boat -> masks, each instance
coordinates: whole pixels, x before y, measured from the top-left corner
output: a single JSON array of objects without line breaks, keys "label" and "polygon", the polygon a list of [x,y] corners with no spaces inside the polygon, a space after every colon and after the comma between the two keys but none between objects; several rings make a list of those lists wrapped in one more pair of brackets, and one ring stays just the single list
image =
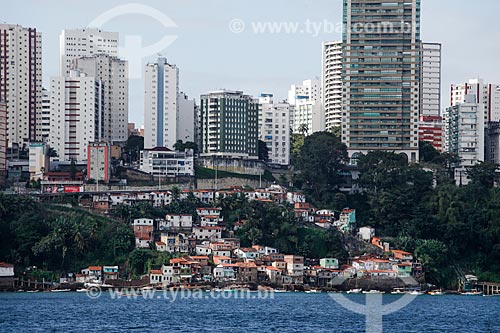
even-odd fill
[{"label": "boat", "polygon": [[362,289],[349,289],[351,290],[347,291],[347,294],[360,294],[362,291]]},{"label": "boat", "polygon": [[143,287],[139,290],[143,291],[147,291],[154,290],[154,287],[152,286],[145,286],[147,287]]},{"label": "boat", "polygon": [[466,292],[460,293],[461,295],[470,296],[479,296],[484,294],[480,291],[469,291],[471,292]]},{"label": "boat", "polygon": [[277,293],[286,293],[287,291],[288,290],[280,289],[275,289],[274,292]]},{"label": "boat", "polygon": [[310,289],[312,290],[306,290],[305,293],[318,293],[321,292],[315,289]]},{"label": "boat", "polygon": [[24,292],[24,290],[23,289],[19,289],[19,290],[16,291],[18,292]]},{"label": "boat", "polygon": [[87,292],[88,290],[84,288],[79,288],[81,289],[77,289],[76,292]]},{"label": "boat", "polygon": [[35,293],[40,291],[38,290],[29,290],[25,292],[29,293]]},{"label": "boat", "polygon": [[444,292],[440,290],[434,290],[436,291],[431,291],[427,294],[434,296],[440,296],[444,295]]},{"label": "boat", "polygon": [[397,295],[402,294],[406,294],[408,293],[405,289],[401,288],[395,288],[391,293],[391,294],[395,294]]},{"label": "boat", "polygon": [[363,291],[363,294],[384,294],[384,292],[383,291],[375,290],[371,290],[369,291]]},{"label": "boat", "polygon": [[423,295],[424,293],[420,291],[419,291],[416,290],[412,291],[408,294],[416,296]]},{"label": "boat", "polygon": [[51,292],[67,292],[71,291],[71,289],[52,289]]}]

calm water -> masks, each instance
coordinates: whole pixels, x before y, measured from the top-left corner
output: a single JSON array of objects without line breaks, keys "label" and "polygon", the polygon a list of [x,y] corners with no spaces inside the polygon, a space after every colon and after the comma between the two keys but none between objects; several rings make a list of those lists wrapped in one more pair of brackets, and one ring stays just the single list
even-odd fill
[{"label": "calm water", "polygon": [[[0,332],[72,332],[76,331],[95,332],[244,332],[252,331],[269,332],[365,332],[364,317],[349,312],[341,307],[326,294],[280,293],[274,295],[274,299],[186,299],[170,302],[163,299],[124,299],[114,300],[106,293],[98,299],[90,299],[83,293],[0,293]],[[414,302],[400,312],[384,317],[384,332],[500,332],[500,297],[460,296],[419,296]],[[358,302],[364,302],[366,295],[351,295],[350,298]],[[384,303],[396,300],[398,296],[388,295],[384,297]]]}]

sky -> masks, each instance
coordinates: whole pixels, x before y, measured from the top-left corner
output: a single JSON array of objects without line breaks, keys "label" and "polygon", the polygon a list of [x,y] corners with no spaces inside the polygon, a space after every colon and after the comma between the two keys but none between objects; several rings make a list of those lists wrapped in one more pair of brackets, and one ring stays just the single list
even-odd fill
[{"label": "sky", "polygon": [[[112,10],[116,15],[100,22],[102,30],[119,32],[121,47],[132,39],[141,39],[143,48],[156,43],[166,36],[175,40],[160,51],[139,58],[142,62],[140,72],[147,62],[154,62],[159,53],[180,68],[180,89],[198,102],[200,94],[219,89],[242,90],[246,93],[256,96],[262,93],[273,93],[277,99],[286,99],[289,86],[321,75],[321,56],[322,42],[341,39],[339,27],[342,19],[342,0],[152,0],[148,1],[88,0],[25,0],[4,2],[0,14],[0,22],[33,27],[42,33],[43,47],[43,86],[49,88],[50,77],[59,75],[59,35],[63,29],[82,28],[87,26],[102,14]],[[450,84],[480,77],[491,83],[500,83],[500,0],[422,0],[421,39],[427,42],[438,42],[443,44],[442,72],[442,108],[448,106]],[[140,76],[131,79],[129,86],[129,121],[139,125],[143,123],[143,104],[144,84]],[[269,23],[275,24],[282,29],[280,33],[258,32],[258,28]],[[128,12],[123,10],[125,4],[134,9]],[[160,16],[150,15],[151,9]]]}]

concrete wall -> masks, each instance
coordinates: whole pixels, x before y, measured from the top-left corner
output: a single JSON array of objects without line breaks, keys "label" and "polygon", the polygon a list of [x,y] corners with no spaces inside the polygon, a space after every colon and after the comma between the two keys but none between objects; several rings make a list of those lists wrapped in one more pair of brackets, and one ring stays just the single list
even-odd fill
[{"label": "concrete wall", "polygon": [[256,160],[239,159],[204,157],[200,157],[196,163],[201,166],[207,168],[212,169],[216,169],[216,168],[220,171],[224,171],[236,173],[240,174],[255,175],[263,174],[265,170],[266,166],[263,162]]}]

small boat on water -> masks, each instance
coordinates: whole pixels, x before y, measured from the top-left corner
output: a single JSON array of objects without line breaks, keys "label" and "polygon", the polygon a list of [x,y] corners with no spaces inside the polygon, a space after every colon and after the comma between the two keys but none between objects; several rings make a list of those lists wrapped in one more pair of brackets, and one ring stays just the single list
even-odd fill
[{"label": "small boat on water", "polygon": [[430,291],[428,294],[432,296],[440,296],[444,295],[444,292],[441,290],[433,290],[435,291]]},{"label": "small boat on water", "polygon": [[71,291],[71,289],[52,289],[51,292],[67,292]]},{"label": "small boat on water", "polygon": [[384,292],[383,291],[375,290],[371,290],[369,291],[363,291],[363,294],[384,294]]},{"label": "small boat on water", "polygon": [[349,289],[351,290],[347,291],[347,294],[358,294],[362,293],[362,289]]},{"label": "small boat on water", "polygon": [[77,289],[76,292],[87,292],[88,290],[84,288],[79,288],[81,289]]},{"label": "small boat on water", "polygon": [[309,289],[311,290],[306,290],[305,293],[319,293],[321,292],[315,289]]},{"label": "small boat on water", "polygon": [[147,286],[143,287],[139,290],[144,291],[149,291],[154,290],[154,287],[152,286]]},{"label": "small boat on water", "polygon": [[29,293],[35,293],[40,291],[38,290],[29,290],[25,292]]},{"label": "small boat on water", "polygon": [[274,292],[277,293],[286,293],[287,291],[283,289],[275,289]]},{"label": "small boat on water", "polygon": [[423,295],[424,293],[420,291],[414,290],[412,291],[408,294],[416,296]]},{"label": "small boat on water", "polygon": [[461,295],[468,296],[480,296],[484,294],[480,291],[469,291],[471,292],[466,292],[460,293]]},{"label": "small boat on water", "polygon": [[408,293],[405,289],[401,288],[395,288],[391,293],[391,294],[395,294],[397,295],[402,294],[406,294]]}]

